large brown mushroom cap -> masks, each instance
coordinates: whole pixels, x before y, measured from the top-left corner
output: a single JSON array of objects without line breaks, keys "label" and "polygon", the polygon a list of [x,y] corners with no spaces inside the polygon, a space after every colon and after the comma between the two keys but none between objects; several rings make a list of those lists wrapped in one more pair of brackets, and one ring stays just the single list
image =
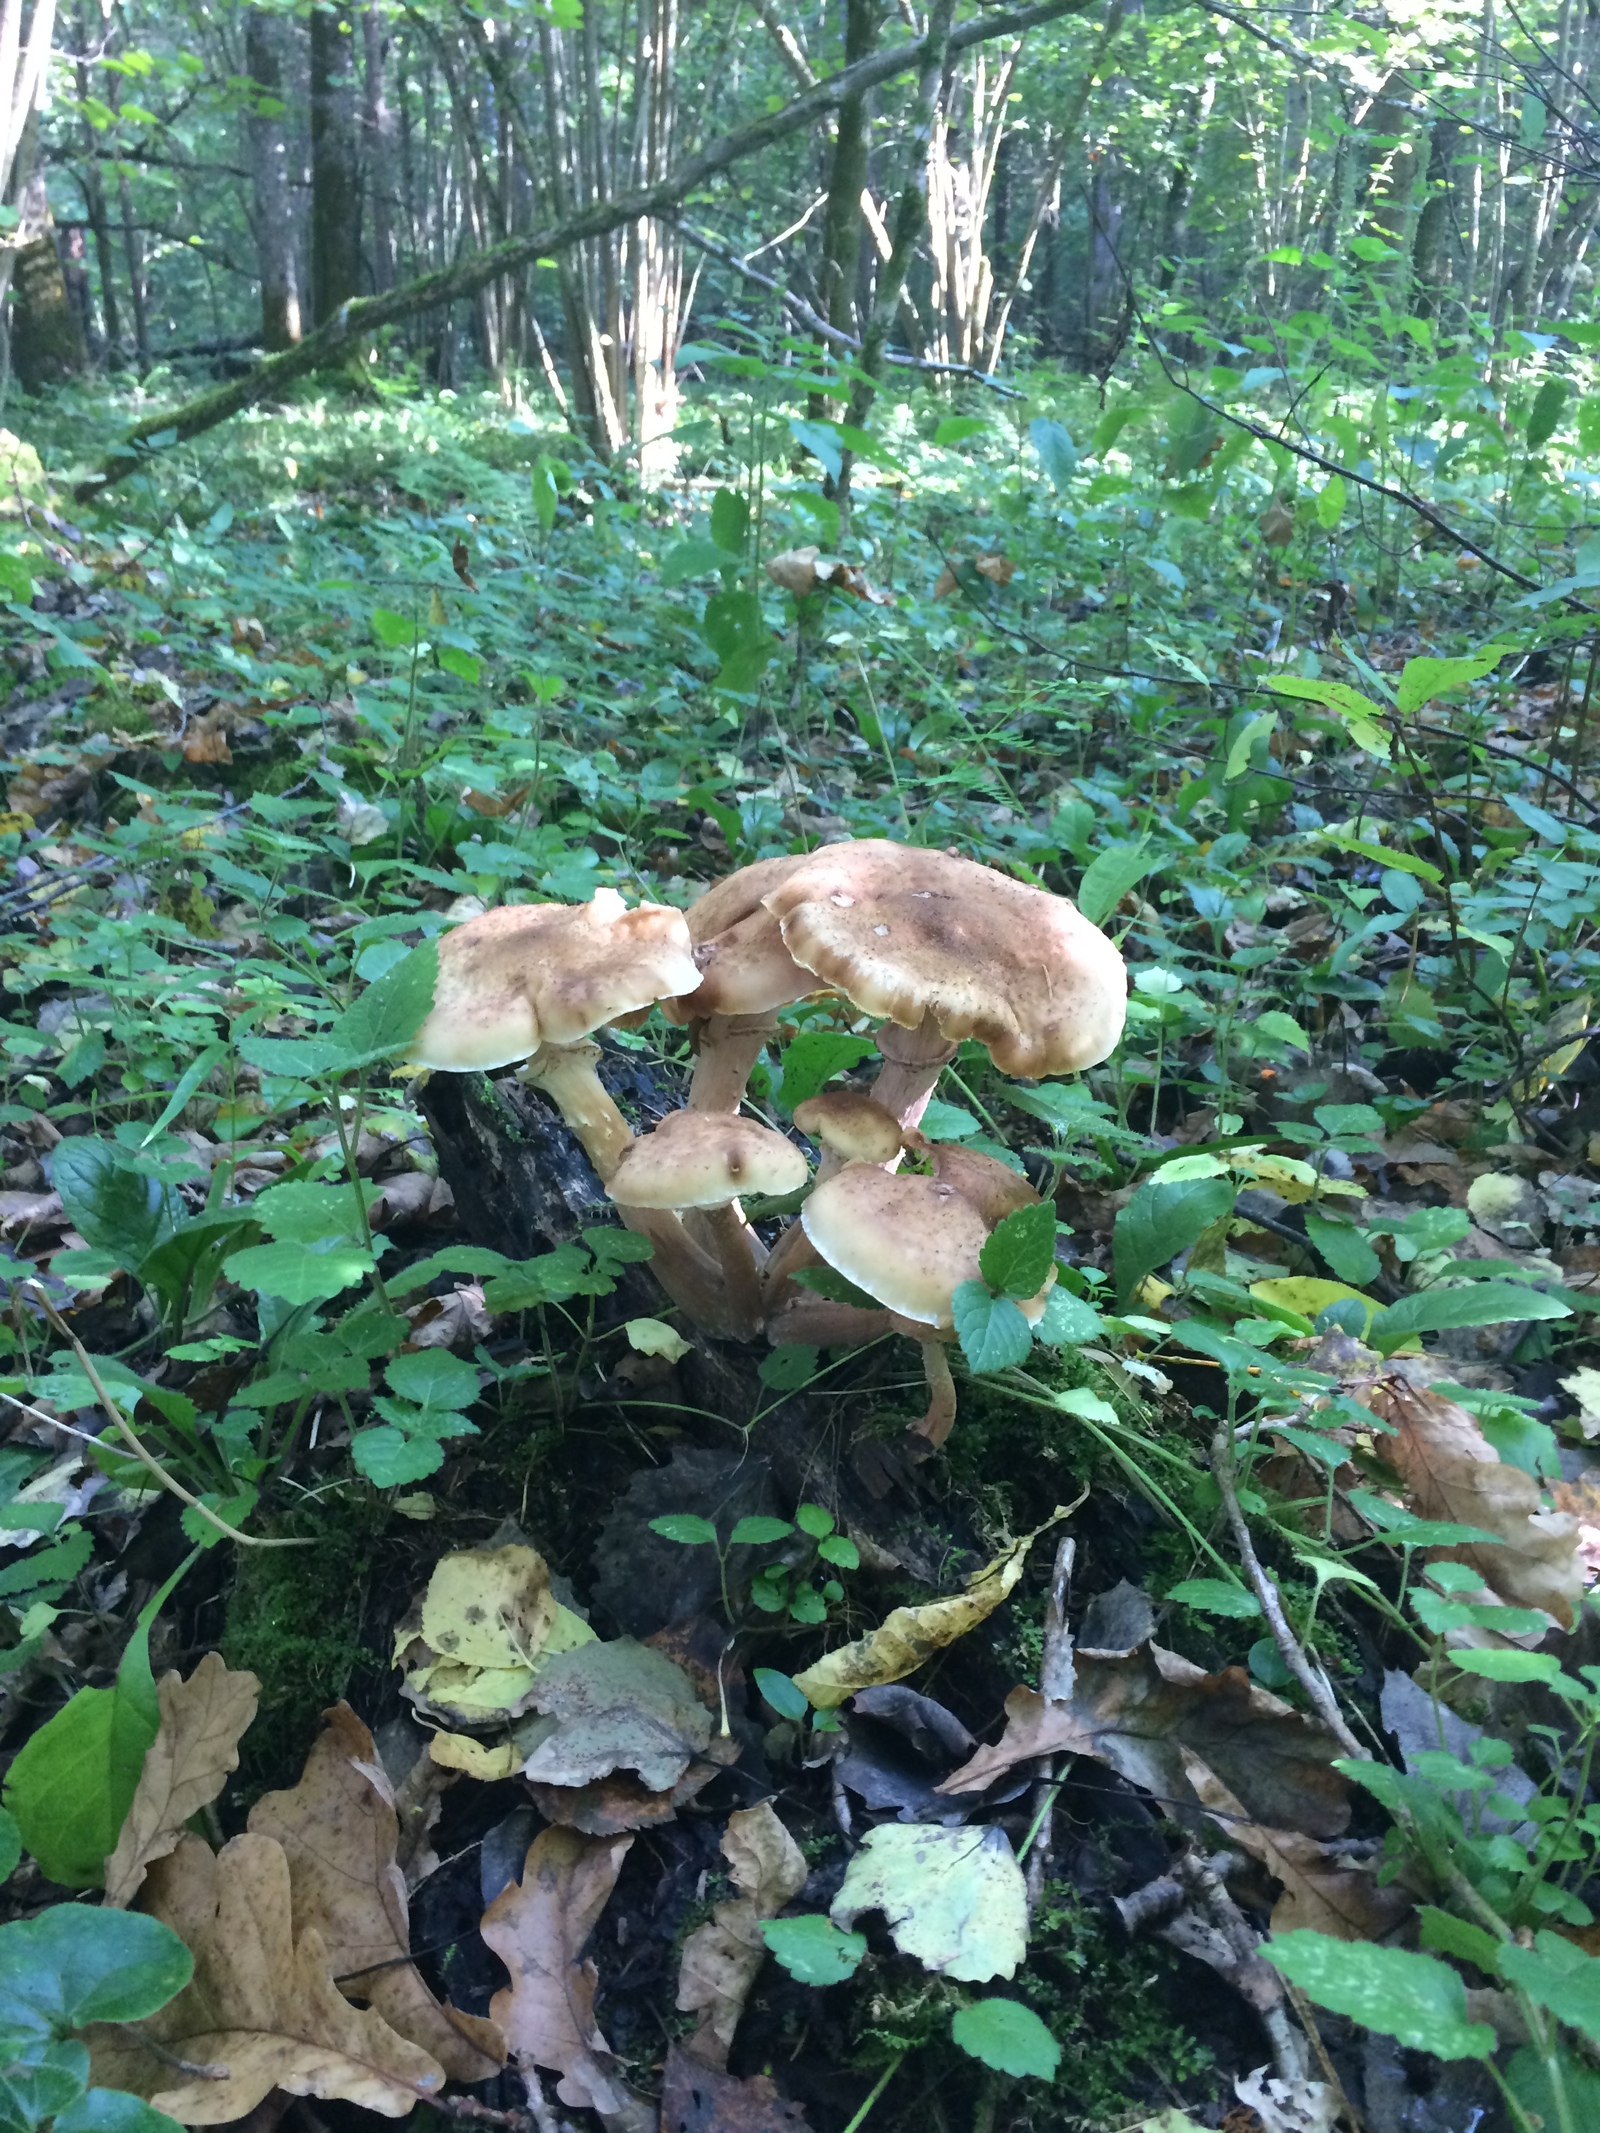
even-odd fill
[{"label": "large brown mushroom cap", "polygon": [[683,912],[650,903],[628,910],[616,891],[602,887],[587,905],[534,904],[501,907],[484,913],[441,937],[435,1002],[411,1049],[418,1065],[446,1071],[488,1071],[526,1058],[543,1046],[571,1044],[618,1016],[691,990],[700,981]]},{"label": "large brown mushroom cap", "polygon": [[1126,1013],[1126,971],[1115,945],[1068,901],[965,859],[877,839],[825,847],[776,883],[764,898],[790,956],[865,1011],[914,1030],[929,1016],[948,1040],[977,1037],[1006,1075],[1035,1077],[1080,1070],[1107,1058],[1120,1037]]},{"label": "large brown mushroom cap", "polygon": [[932,1143],[919,1133],[907,1137],[907,1144],[929,1161],[936,1180],[950,1185],[977,1210],[989,1230],[1011,1214],[1038,1203],[1040,1197],[1025,1177],[986,1153],[949,1142]]},{"label": "large brown mushroom cap", "polygon": [[794,1110],[795,1125],[847,1162],[888,1163],[902,1152],[903,1138],[899,1121],[867,1094],[849,1089],[826,1090],[801,1102]]},{"label": "large brown mushroom cap", "polygon": [[952,1187],[928,1176],[894,1174],[868,1164],[851,1164],[813,1189],[800,1214],[806,1236],[827,1263],[888,1309],[916,1323],[948,1328],[953,1322],[952,1293],[963,1281],[980,1278],[979,1256],[988,1233],[980,1214]]},{"label": "large brown mushroom cap", "polygon": [[764,908],[762,899],[811,857],[803,853],[760,861],[722,878],[687,908],[686,916],[700,978],[697,988],[665,1009],[670,1019],[681,1025],[717,1014],[734,1016],[764,1014],[822,989],[810,972],[798,966],[785,947],[777,920]]},{"label": "large brown mushroom cap", "polygon": [[676,1210],[724,1207],[745,1193],[779,1195],[799,1190],[809,1173],[804,1154],[782,1135],[754,1121],[731,1114],[682,1110],[668,1114],[653,1130],[633,1141],[606,1184],[611,1199],[625,1206]]}]

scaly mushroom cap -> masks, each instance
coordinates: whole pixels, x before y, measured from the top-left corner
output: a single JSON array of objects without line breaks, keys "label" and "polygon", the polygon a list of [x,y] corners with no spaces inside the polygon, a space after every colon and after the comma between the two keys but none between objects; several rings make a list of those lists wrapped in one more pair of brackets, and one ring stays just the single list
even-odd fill
[{"label": "scaly mushroom cap", "polygon": [[779,882],[763,898],[793,959],[866,1011],[915,1030],[928,1014],[948,1040],[977,1037],[1006,1075],[1035,1077],[1080,1070],[1107,1058],[1121,1036],[1126,1010],[1126,976],[1120,952],[1070,902],[965,859],[878,839],[826,846]]},{"label": "scaly mushroom cap", "polygon": [[628,910],[616,890],[600,888],[587,905],[536,904],[500,907],[481,914],[441,938],[435,1002],[410,1051],[420,1066],[447,1071],[487,1071],[527,1058],[542,1046],[571,1044],[616,1017],[693,989],[700,982],[684,913],[650,903]]},{"label": "scaly mushroom cap", "polygon": [[803,1153],[781,1134],[738,1115],[680,1110],[669,1114],[650,1132],[634,1140],[606,1184],[611,1199],[624,1206],[676,1210],[722,1207],[745,1194],[779,1195],[797,1191],[807,1180],[808,1167]]},{"label": "scaly mushroom cap", "polygon": [[903,1141],[899,1121],[867,1094],[847,1089],[824,1091],[800,1103],[794,1110],[795,1123],[800,1129],[849,1162],[887,1164],[901,1152]]},{"label": "scaly mushroom cap", "polygon": [[1008,1215],[1038,1203],[1039,1196],[1023,1176],[990,1155],[949,1142],[933,1143],[918,1134],[907,1137],[907,1143],[930,1162],[935,1179],[951,1186],[978,1211],[987,1228],[993,1229]]},{"label": "scaly mushroom cap", "polygon": [[700,977],[697,989],[667,1007],[668,1018],[681,1026],[714,1014],[738,1016],[766,1013],[822,989],[812,974],[795,963],[785,947],[778,923],[763,906],[762,899],[812,856],[801,854],[760,861],[724,877],[688,907],[686,915]]},{"label": "scaly mushroom cap", "polygon": [[807,1238],[826,1262],[885,1307],[914,1322],[940,1327],[953,1324],[952,1295],[961,1282],[980,1277],[979,1256],[988,1233],[981,1216],[953,1187],[927,1176],[894,1174],[866,1163],[855,1163],[816,1187],[802,1207],[801,1220]]}]

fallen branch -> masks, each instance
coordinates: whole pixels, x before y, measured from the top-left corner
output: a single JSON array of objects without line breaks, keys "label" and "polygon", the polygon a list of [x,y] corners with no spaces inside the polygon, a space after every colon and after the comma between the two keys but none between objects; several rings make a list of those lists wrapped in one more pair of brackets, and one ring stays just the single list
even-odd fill
[{"label": "fallen branch", "polygon": [[[706,145],[656,182],[610,200],[596,202],[541,229],[503,240],[456,263],[371,297],[351,300],[294,347],[266,358],[249,372],[136,425],[123,445],[113,448],[102,471],[79,485],[75,495],[86,502],[148,463],[152,454],[202,434],[310,372],[333,364],[347,349],[379,329],[468,297],[537,260],[632,223],[665,216],[712,177],[796,132],[843,100],[924,65],[933,43],[924,37],[880,51],[807,90],[786,105]],[[948,35],[950,53],[1087,10],[1093,0],[1034,0],[1036,4],[984,13]]]}]

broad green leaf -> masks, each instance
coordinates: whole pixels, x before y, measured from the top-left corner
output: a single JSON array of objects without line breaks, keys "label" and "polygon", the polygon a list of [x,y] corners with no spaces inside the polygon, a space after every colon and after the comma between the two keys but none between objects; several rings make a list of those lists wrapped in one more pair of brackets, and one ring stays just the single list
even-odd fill
[{"label": "broad green leaf", "polygon": [[660,564],[660,579],[663,587],[674,587],[710,572],[721,572],[737,565],[739,558],[722,548],[714,541],[694,537],[679,542],[666,552]]},{"label": "broad green leaf", "polygon": [[1005,1216],[990,1234],[980,1253],[980,1269],[985,1283],[998,1294],[1024,1300],[1036,1296],[1049,1277],[1055,1262],[1056,1213],[1053,1202],[1043,1201]]},{"label": "broad green leaf", "polygon": [[1066,493],[1078,464],[1078,451],[1070,434],[1063,425],[1047,418],[1037,418],[1029,424],[1029,435],[1044,471],[1058,493]]},{"label": "broad green leaf", "polygon": [[778,1670],[765,1667],[755,1667],[753,1671],[753,1678],[758,1691],[769,1705],[782,1717],[799,1724],[807,1717],[811,1708],[806,1698],[790,1676]]},{"label": "broad green leaf", "polygon": [[1313,1931],[1301,1930],[1273,1938],[1259,1952],[1314,2001],[1411,2048],[1445,2059],[1488,2058],[1495,2049],[1495,2035],[1489,2025],[1468,2021],[1465,1988],[1460,1976],[1445,1963],[1423,1954],[1366,1942],[1344,1942]]},{"label": "broad green leaf", "polygon": [[138,2097],[126,2091],[93,2086],[54,2116],[54,2133],[182,2133],[175,2120]]},{"label": "broad green leaf", "polygon": [[1459,689],[1491,672],[1506,654],[1503,648],[1496,648],[1482,654],[1458,658],[1416,657],[1407,660],[1399,677],[1396,691],[1397,707],[1402,715],[1408,715],[1439,696]]},{"label": "broad green leaf", "polygon": [[789,416],[789,427],[795,441],[819,460],[836,483],[842,472],[843,461],[840,438],[835,425]]},{"label": "broad green leaf", "polygon": [[952,2039],[962,2051],[998,2072],[1015,2077],[1028,2076],[1052,2081],[1060,2065],[1061,2048],[1043,2021],[1032,2009],[1017,2001],[991,1997],[958,2010],[952,2020]]},{"label": "broad green leaf", "polygon": [[427,1407],[454,1409],[469,1407],[479,1396],[479,1373],[475,1366],[437,1346],[395,1356],[386,1366],[385,1379],[394,1392]]},{"label": "broad green leaf", "polygon": [[385,649],[396,650],[401,649],[410,650],[416,641],[417,627],[412,620],[392,610],[377,608],[371,612],[369,620],[374,638]]},{"label": "broad green leaf", "polygon": [[1332,474],[1317,497],[1315,509],[1319,526],[1325,531],[1335,531],[1342,518],[1346,501],[1346,483],[1340,474]]},{"label": "broad green leaf", "polygon": [[1572,1315],[1569,1307],[1558,1299],[1521,1283],[1493,1279],[1448,1287],[1436,1286],[1410,1293],[1374,1316],[1368,1329],[1372,1344],[1386,1354],[1412,1335],[1439,1330],[1533,1320],[1555,1320]]},{"label": "broad green leaf", "polygon": [[1391,848],[1368,840],[1329,831],[1320,831],[1319,835],[1324,843],[1383,867],[1409,874],[1436,886],[1444,876],[1438,867],[1406,851]]},{"label": "broad green leaf", "polygon": [[1358,747],[1377,758],[1387,760],[1390,741],[1383,727],[1384,708],[1348,685],[1339,681],[1280,675],[1267,684],[1273,693],[1318,704],[1337,715]]},{"label": "broad green leaf", "polygon": [[51,1160],[51,1182],[61,1197],[66,1215],[90,1247],[112,1254],[121,1267],[133,1272],[159,1241],[172,1230],[182,1209],[172,1188],[133,1167],[133,1158],[114,1144],[90,1133],[61,1140]]},{"label": "broad green leaf", "polygon": [[253,1246],[233,1254],[225,1263],[225,1271],[237,1284],[297,1305],[326,1301],[366,1278],[374,1269],[373,1255],[354,1243],[337,1241],[324,1250],[285,1241]]},{"label": "broad green leaf", "polygon": [[1563,1673],[1558,1660],[1553,1654],[1512,1649],[1469,1649],[1450,1652],[1450,1659],[1460,1670],[1493,1681],[1522,1683],[1534,1681],[1558,1690],[1564,1684],[1574,1693],[1583,1694],[1582,1685]]},{"label": "broad green leaf", "polygon": [[13,1815],[6,1809],[0,1807],[0,1882],[6,1881],[15,1870],[21,1855],[22,1843],[20,1831]]},{"label": "broad green leaf", "polygon": [[815,1346],[803,1343],[781,1345],[763,1358],[757,1373],[762,1384],[775,1391],[792,1391],[807,1383],[816,1374],[819,1352]]},{"label": "broad green leaf", "polygon": [[1194,1244],[1202,1232],[1228,1215],[1234,1203],[1234,1186],[1227,1178],[1209,1177],[1170,1182],[1157,1177],[1141,1185],[1115,1219],[1113,1249],[1119,1303],[1125,1305],[1145,1277]]},{"label": "broad green leaf", "polygon": [[1246,1587],[1219,1578],[1195,1578],[1183,1581],[1170,1588],[1166,1598],[1220,1616],[1241,1619],[1251,1618],[1261,1613],[1260,1603]]},{"label": "broad green leaf", "polygon": [[326,1032],[326,1041],[338,1052],[340,1065],[348,1071],[380,1061],[404,1050],[417,1034],[432,1007],[438,977],[438,943],[429,939],[410,951],[405,958],[364,990]]},{"label": "broad green leaf", "polygon": [[[252,1202],[250,1212],[272,1239],[306,1246],[358,1236],[360,1227],[354,1190],[348,1183],[328,1184],[299,1180],[263,1189]],[[359,1188],[368,1207],[380,1194],[381,1187],[365,1183]]]},{"label": "broad green leaf", "polygon": [[832,1268],[821,1266],[797,1269],[791,1277],[796,1284],[833,1301],[846,1303],[873,1312],[882,1308],[873,1297]]},{"label": "broad green leaf", "polygon": [[1165,863],[1165,855],[1153,847],[1152,839],[1146,837],[1131,841],[1115,843],[1098,852],[1080,879],[1076,899],[1080,912],[1096,926],[1102,925],[1132,888]]},{"label": "broad green leaf", "polygon": [[717,1529],[711,1521],[697,1514],[678,1513],[664,1515],[649,1521],[650,1530],[670,1541],[684,1545],[716,1545],[718,1540]]},{"label": "broad green leaf", "polygon": [[[1505,2070],[1507,2086],[1528,2116],[1528,2124],[1549,2130],[1561,2125],[1547,2060],[1531,2046],[1522,2046],[1512,2056]],[[1554,2052],[1572,2124],[1587,2133],[1589,2128],[1600,2127],[1600,2074],[1577,2057],[1576,2053],[1558,2044]]]},{"label": "broad green leaf", "polygon": [[544,533],[548,536],[555,525],[561,492],[560,479],[567,471],[561,462],[541,452],[531,470],[531,497],[536,516]]},{"label": "broad green leaf", "polygon": [[964,416],[951,416],[943,419],[934,431],[933,444],[939,448],[950,448],[984,432],[989,425],[980,418]]},{"label": "broad green leaf", "polygon": [[1270,735],[1276,724],[1276,714],[1263,713],[1247,721],[1241,728],[1230,745],[1224,766],[1224,783],[1232,783],[1244,776],[1251,767],[1251,759],[1256,746]]},{"label": "broad green leaf", "polygon": [[443,1447],[432,1437],[412,1437],[393,1426],[386,1424],[357,1431],[351,1441],[351,1457],[357,1471],[379,1488],[397,1487],[427,1477],[443,1466]]},{"label": "broad green leaf", "polygon": [[1033,1326],[1034,1337],[1049,1346],[1077,1345],[1102,1335],[1105,1329],[1101,1316],[1089,1303],[1075,1296],[1059,1282],[1050,1289],[1043,1315]]},{"label": "broad green leaf", "polygon": [[833,1514],[820,1504],[806,1502],[800,1505],[796,1512],[796,1523],[802,1532],[815,1539],[825,1538],[836,1530],[836,1520]]},{"label": "broad green leaf", "polygon": [[1381,1263],[1375,1250],[1350,1222],[1337,1220],[1308,1206],[1302,1213],[1308,1240],[1330,1267],[1339,1281],[1359,1290],[1376,1280],[1381,1272]]},{"label": "broad green leaf", "polygon": [[1508,1942],[1499,1948],[1500,1974],[1593,2043],[1600,2042],[1600,1960],[1551,1931],[1539,1931],[1532,1949]]},{"label": "broad green leaf", "polygon": [[729,1537],[729,1546],[768,1545],[788,1538],[794,1533],[794,1526],[788,1521],[775,1517],[756,1514],[743,1517],[737,1521]]},{"label": "broad green leaf", "polygon": [[731,691],[747,692],[755,688],[776,650],[776,641],[764,618],[758,594],[748,589],[715,593],[707,601],[701,627],[702,636],[721,663],[715,686]]},{"label": "broad green leaf", "polygon": [[790,1113],[834,1078],[853,1069],[871,1055],[874,1048],[870,1039],[843,1032],[827,1030],[808,1030],[797,1035],[782,1053],[781,1102]]},{"label": "broad green leaf", "polygon": [[1016,1303],[1007,1298],[994,1296],[982,1282],[969,1280],[958,1285],[953,1294],[954,1322],[967,1363],[975,1373],[990,1373],[1024,1362],[1032,1348],[1032,1330]]},{"label": "broad green leaf", "polygon": [[1526,441],[1530,451],[1537,451],[1545,445],[1555,433],[1561,422],[1569,392],[1567,379],[1548,375],[1541,382],[1534,398],[1526,429]]},{"label": "broad green leaf", "polygon": [[781,1918],[763,1922],[762,1935],[768,1949],[783,1968],[800,1983],[821,1989],[850,1979],[867,1953],[867,1939],[859,1933],[842,1931],[823,1915],[810,1914],[795,1918]]},{"label": "broad green leaf", "polygon": [[148,2019],[189,1982],[194,1960],[179,1935],[160,1921],[135,1912],[61,1903],[31,1918],[0,1926],[0,2033],[10,2037],[62,2037],[95,2021],[128,2022]]},{"label": "broad green leaf", "polygon": [[748,536],[750,517],[750,506],[747,497],[738,491],[724,487],[718,489],[713,497],[710,514],[710,528],[712,540],[726,555],[737,561],[744,551]]}]

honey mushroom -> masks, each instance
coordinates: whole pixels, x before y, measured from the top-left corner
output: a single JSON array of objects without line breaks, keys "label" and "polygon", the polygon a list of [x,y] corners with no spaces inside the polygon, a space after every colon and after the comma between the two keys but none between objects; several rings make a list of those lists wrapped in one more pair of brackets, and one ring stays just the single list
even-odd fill
[{"label": "honey mushroom", "polygon": [[[948,1176],[893,1173],[868,1163],[851,1163],[815,1188],[800,1213],[806,1235],[823,1260],[890,1312],[889,1328],[918,1342],[929,1394],[927,1410],[911,1430],[930,1452],[946,1442],[956,1415],[956,1390],[945,1346],[954,1336],[953,1296],[962,1282],[981,1278],[980,1255],[994,1223]],[[1039,1320],[1056,1277],[1053,1270],[1039,1293],[1018,1306],[1031,1324]],[[969,1181],[981,1192],[993,1192],[993,1186],[969,1172]],[[1028,1205],[1038,1198],[1018,1180]],[[1014,1175],[996,1161],[995,1170]]]},{"label": "honey mushroom", "polygon": [[[500,907],[481,914],[440,937],[435,1003],[410,1047],[411,1063],[439,1072],[488,1072],[519,1064],[519,1078],[544,1092],[577,1137],[603,1183],[608,1183],[636,1137],[598,1076],[599,1049],[590,1032],[694,988],[701,982],[683,912],[651,903],[628,909],[617,891],[601,887],[587,905],[530,904]],[[701,1324],[718,1324],[725,1306],[723,1275],[715,1260],[695,1244],[674,1212],[624,1208],[622,1220],[653,1243],[652,1269],[668,1294]]]},{"label": "honey mushroom", "polygon": [[652,1131],[635,1139],[613,1172],[606,1188],[626,1219],[635,1209],[678,1214],[697,1210],[707,1227],[726,1288],[720,1319],[733,1338],[755,1339],[763,1326],[763,1304],[757,1264],[738,1201],[743,1192],[778,1195],[796,1191],[807,1181],[808,1169],[803,1153],[782,1135],[756,1122],[731,1114],[684,1110],[667,1114]]}]

